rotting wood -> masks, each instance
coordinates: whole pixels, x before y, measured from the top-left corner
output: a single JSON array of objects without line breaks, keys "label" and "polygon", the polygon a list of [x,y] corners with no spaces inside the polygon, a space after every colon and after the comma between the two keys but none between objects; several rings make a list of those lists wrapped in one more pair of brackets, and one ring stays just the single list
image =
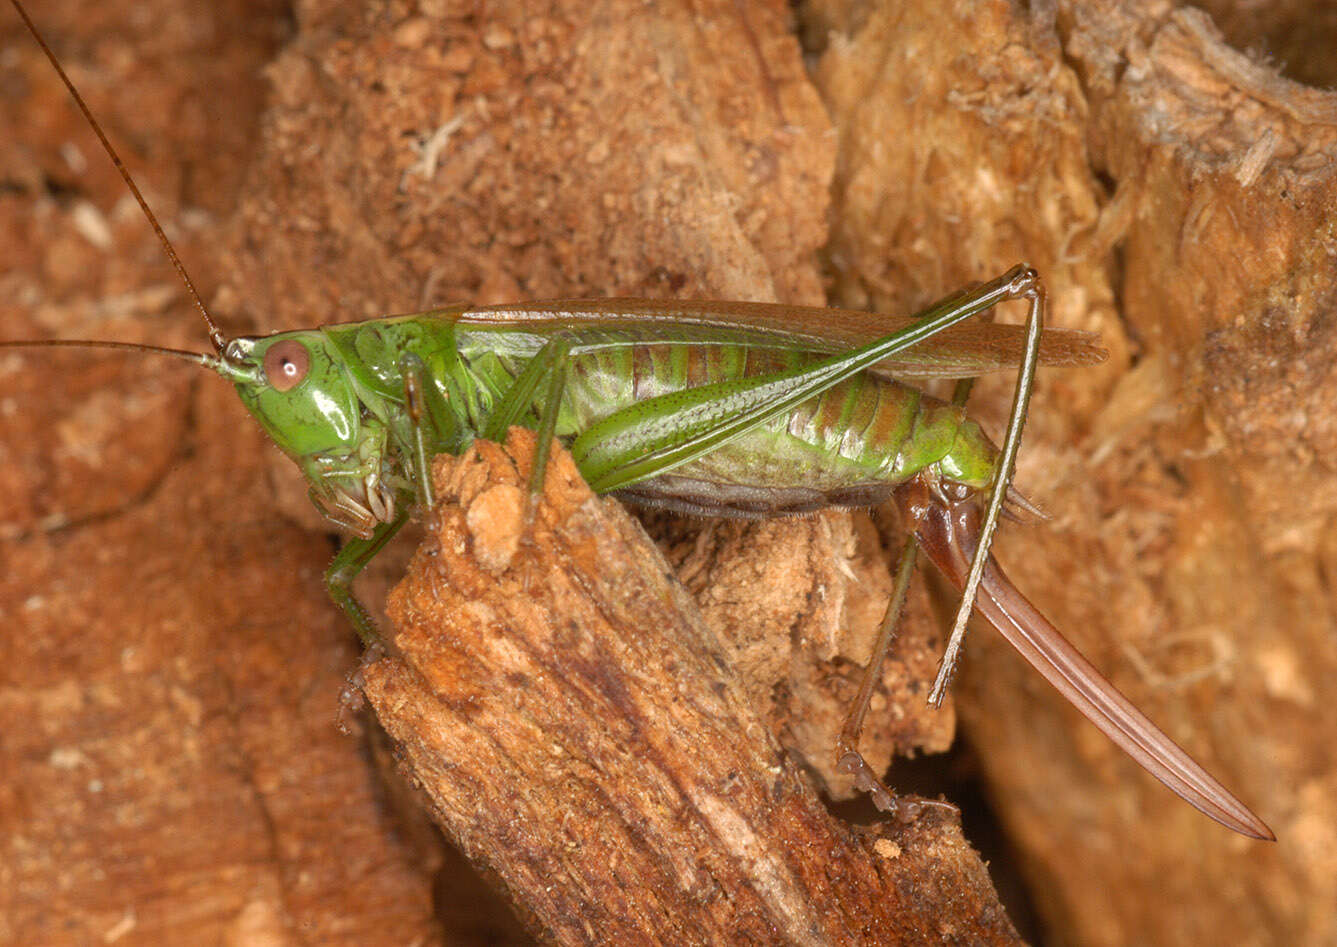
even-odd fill
[{"label": "rotting wood", "polygon": [[[843,138],[834,191],[835,302],[895,308],[924,279],[934,288],[974,277],[979,267],[1025,257],[1046,274],[1056,323],[1100,330],[1112,361],[1090,371],[1042,373],[1019,463],[1017,483],[1055,515],[1046,527],[1005,529],[996,552],[1018,584],[1127,695],[1268,820],[1280,839],[1275,846],[1245,845],[1191,812],[1086,725],[993,635],[975,634],[955,691],[964,732],[979,754],[996,811],[1020,850],[1037,908],[1056,937],[1090,945],[1247,942],[1329,943],[1337,939],[1337,861],[1333,855],[1337,775],[1331,752],[1337,720],[1320,695],[1337,670],[1332,525],[1337,515],[1337,321],[1337,249],[1337,95],[1292,80],[1304,74],[1331,86],[1333,11],[1322,2],[1258,5],[1080,0],[1025,5],[1006,3],[869,5],[819,0],[810,11],[824,23],[814,76]],[[983,416],[1007,403],[994,379],[977,386],[973,408]]]},{"label": "rotting wood", "polygon": [[[203,286],[217,287],[231,328],[285,328],[453,301],[602,293],[822,301],[817,252],[829,220],[830,301],[902,311],[1027,257],[1055,286],[1055,322],[1101,331],[1117,355],[1105,369],[1045,376],[1022,454],[1022,485],[1056,515],[1047,527],[1007,530],[999,550],[1012,575],[1115,680],[1272,819],[1282,841],[1266,852],[1236,847],[1091,732],[985,630],[971,638],[957,696],[1050,932],[1079,943],[1334,941],[1334,720],[1321,695],[1336,668],[1332,318],[1333,126],[1305,123],[1319,90],[1281,84],[1232,57],[1260,42],[1295,76],[1331,77],[1326,5],[1201,3],[1228,32],[1224,41],[1197,11],[1162,2],[811,4],[613,5],[491,3],[484,19],[456,5],[301,3],[297,38],[263,72],[274,84],[267,119],[258,119],[260,65],[295,24],[272,3],[228,3],[213,21],[188,2],[41,6],[110,132],[131,142],[127,156]],[[362,746],[330,728],[352,645],[319,586],[330,545],[321,523],[303,534],[290,518],[310,505],[274,503],[261,461],[272,456],[221,385],[191,382],[183,368],[66,355],[5,366],[5,449],[0,595],[7,618],[3,812],[9,877],[0,912],[25,942],[216,940],[258,930],[377,943],[430,942],[451,899],[481,901],[463,878],[434,879],[437,854],[404,847]],[[203,342],[142,222],[114,210],[124,194],[32,47],[6,33],[5,96],[0,96],[5,333],[107,336],[188,346]],[[752,537],[729,526],[725,553],[706,535],[694,560],[738,579],[727,588],[693,576],[706,610],[737,609],[753,563],[734,556]],[[413,147],[463,114],[429,180]],[[794,20],[825,43],[809,80],[789,32]],[[842,516],[766,527],[779,551]],[[922,633],[895,678],[912,687],[933,656]],[[84,236],[90,205],[104,216],[118,245],[103,250]],[[984,381],[973,406],[987,419],[1006,399],[1004,382]],[[870,717],[870,728],[916,710],[914,696]],[[826,198],[832,156],[842,162],[834,208]],[[207,120],[203,102],[237,108],[230,121]],[[242,211],[230,229],[225,218],[243,175]],[[691,523],[673,528],[681,549],[694,548]]]},{"label": "rotting wood", "polygon": [[434,474],[438,500],[422,545],[388,607],[395,630],[387,653],[364,664],[362,686],[382,725],[397,743],[404,770],[424,793],[439,824],[469,857],[499,878],[546,938],[561,943],[701,943],[890,944],[932,940],[950,943],[1013,943],[1017,939],[982,866],[952,817],[932,809],[906,824],[884,822],[868,830],[849,827],[830,815],[805,777],[766,729],[725,651],[640,525],[614,501],[593,497],[564,452],[555,452],[530,530],[521,529],[533,435],[515,428],[505,448],[480,441],[461,458],[438,457]]}]

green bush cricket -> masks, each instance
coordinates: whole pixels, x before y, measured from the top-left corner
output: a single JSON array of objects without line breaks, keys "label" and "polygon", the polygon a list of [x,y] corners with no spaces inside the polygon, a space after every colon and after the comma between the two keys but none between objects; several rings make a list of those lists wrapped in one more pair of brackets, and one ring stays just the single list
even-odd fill
[{"label": "green bush cricket", "polygon": [[[871,506],[895,497],[922,548],[965,592],[931,700],[940,702],[955,664],[966,621],[974,605],[1075,705],[1142,765],[1204,813],[1246,836],[1271,839],[1270,830],[1105,681],[1013,587],[988,554],[1005,503],[1024,503],[1009,487],[1036,365],[1079,365],[1099,359],[1100,350],[1084,337],[1041,330],[1045,295],[1037,273],[1025,265],[943,301],[908,320],[845,311],[746,303],[582,300],[449,309],[256,337],[229,339],[211,319],[165,235],[88,109],[18,2],[14,1],[151,222],[208,326],[213,355],[96,341],[7,342],[2,345],[98,345],[154,352],[195,362],[231,381],[247,409],[304,474],[316,506],[333,522],[354,534],[326,573],[327,588],[364,640],[375,641],[377,632],[349,585],[416,509],[432,504],[426,467],[436,453],[459,453],[476,438],[496,439],[516,423],[538,431],[540,450],[531,487],[541,487],[547,447],[555,436],[566,444],[594,490],[687,513],[746,517],[792,514],[827,506]],[[923,395],[898,379],[966,377],[1020,365],[1017,393],[1002,449],[995,448],[959,406]],[[882,792],[854,748],[869,689],[865,687],[845,731],[844,760],[876,797]],[[1030,304],[1026,328],[961,323],[1012,299]],[[883,643],[888,643],[901,605],[898,593],[888,611]],[[902,593],[914,559],[906,555],[896,584]]]}]

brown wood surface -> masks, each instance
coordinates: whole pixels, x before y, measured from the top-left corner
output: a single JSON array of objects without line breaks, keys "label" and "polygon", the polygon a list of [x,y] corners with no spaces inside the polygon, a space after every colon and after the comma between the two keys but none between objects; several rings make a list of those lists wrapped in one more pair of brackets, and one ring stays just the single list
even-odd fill
[{"label": "brown wood surface", "polygon": [[798,765],[770,734],[725,648],[643,529],[616,501],[595,498],[565,453],[555,455],[531,527],[524,525],[533,436],[517,428],[507,447],[481,442],[462,457],[437,460],[438,505],[406,578],[390,597],[388,655],[370,654],[360,673],[363,690],[439,824],[472,860],[491,871],[526,911],[542,939],[560,943],[743,943],[847,944],[916,942],[1015,943],[1015,935],[973,850],[963,841],[951,810],[933,809],[907,822],[856,831],[829,813]]},{"label": "brown wood surface", "polygon": [[[1325,4],[1286,3],[1250,11],[1221,3],[1228,38],[1197,8],[1105,1],[1030,5],[1028,14],[1004,3],[869,8],[861,4],[817,4],[824,45],[814,73],[841,134],[830,257],[838,265],[833,301],[887,305],[1026,257],[1047,276],[1058,322],[1098,330],[1115,355],[1105,369],[1043,375],[1019,464],[1019,484],[1054,514],[1047,527],[1007,530],[998,552],[1013,578],[1123,691],[1263,815],[1280,837],[1276,845],[1249,844],[1196,815],[1077,718],[994,635],[975,635],[956,693],[964,729],[980,753],[999,812],[1021,847],[1038,908],[1063,939],[1087,944],[1328,943],[1336,937],[1332,731],[1337,721],[1320,696],[1336,670],[1330,528],[1335,508],[1333,245],[1337,97],[1285,76],[1333,78],[1331,56],[1275,63],[1245,49],[1315,50],[1334,35]],[[975,404],[983,413],[1006,404],[986,389]],[[869,147],[901,128],[904,148]]]},{"label": "brown wood surface", "polygon": [[[1010,3],[546,3],[199,4],[43,2],[32,11],[103,120],[230,332],[309,326],[467,299],[485,303],[559,295],[676,295],[867,306],[902,312],[1026,258],[1046,274],[1058,324],[1101,332],[1114,357],[1100,369],[1043,374],[1019,468],[1022,488],[1055,515],[1045,526],[1006,529],[999,553],[1014,578],[1133,699],[1272,823],[1280,842],[1264,847],[1231,836],[1172,797],[1071,712],[984,628],[972,634],[955,704],[1015,853],[992,869],[1023,874],[1040,917],[1036,937],[1076,943],[1328,943],[1337,938],[1335,719],[1321,697],[1337,669],[1334,609],[1333,175],[1332,16],[1322,4]],[[357,649],[318,579],[334,546],[292,476],[221,384],[178,365],[98,353],[0,352],[0,943],[466,943],[527,937],[424,817],[371,718],[344,707]],[[981,879],[946,822],[886,828],[883,847],[821,815],[813,792],[846,793],[829,769],[832,739],[886,593],[895,524],[845,513],[756,525],[648,520],[681,585],[663,578],[631,522],[597,503],[602,541],[626,552],[629,572],[596,574],[617,607],[598,611],[595,582],[568,592],[590,618],[545,665],[572,671],[478,694],[489,727],[543,721],[563,737],[545,765],[596,819],[541,832],[538,757],[506,775],[527,820],[468,822],[464,795],[416,755],[427,720],[454,720],[445,747],[484,733],[468,702],[438,707],[431,698],[470,680],[389,660],[368,667],[378,705],[439,818],[546,937],[590,937],[561,911],[693,937],[811,931],[804,909],[829,939],[896,930],[910,943],[1007,930],[984,893],[953,901],[946,878]],[[0,337],[111,337],[202,349],[205,337],[148,231],[37,51],[11,15],[0,20]],[[723,660],[718,690],[688,690],[716,740],[692,781],[631,788],[657,776],[608,703],[537,699],[601,681],[580,663],[579,643],[633,622],[617,590],[658,583],[675,604],[649,630],[685,629],[684,683]],[[924,710],[941,627],[917,586],[915,611],[875,700],[865,741],[871,759],[947,747],[957,712]],[[689,918],[665,895],[615,907],[580,886],[596,870],[699,898]],[[712,814],[735,812],[758,840],[751,874]],[[1006,378],[982,382],[974,409],[998,426],[1008,397]],[[366,586],[372,600],[404,575],[404,550]],[[606,742],[568,740],[584,717],[603,717]],[[479,580],[475,607],[522,608]],[[572,883],[548,894],[529,884],[537,865]],[[579,576],[526,550],[517,568]],[[781,827],[825,839],[825,851],[773,835]],[[717,766],[736,753],[741,781],[731,794]],[[868,901],[881,884],[909,922]],[[442,511],[458,530],[476,498]],[[671,809],[679,823],[631,837]],[[621,778],[607,785],[581,747]],[[781,797],[758,774],[779,765]],[[451,568],[482,570],[467,548]]]}]

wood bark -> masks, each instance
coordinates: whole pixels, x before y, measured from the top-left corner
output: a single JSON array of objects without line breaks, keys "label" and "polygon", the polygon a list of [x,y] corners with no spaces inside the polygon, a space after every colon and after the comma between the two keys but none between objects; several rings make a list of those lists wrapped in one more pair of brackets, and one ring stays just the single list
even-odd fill
[{"label": "wood bark", "polygon": [[[1201,9],[1167,3],[1064,2],[1017,9],[1006,3],[880,7],[838,3],[813,5],[826,41],[814,74],[846,141],[837,171],[831,259],[837,263],[835,299],[890,305],[924,281],[954,283],[1010,259],[1028,258],[1049,280],[1057,322],[1099,330],[1114,356],[1103,371],[1053,373],[1041,381],[1019,467],[1019,485],[1054,513],[1047,528],[1007,531],[998,551],[1009,572],[1116,684],[1272,823],[1277,845],[1246,844],[1196,816],[1072,715],[993,635],[977,634],[956,694],[966,733],[980,752],[1000,813],[1021,845],[1039,908],[1056,930],[1084,944],[1329,942],[1337,935],[1332,867],[1334,769],[1328,738],[1337,719],[1317,696],[1337,668],[1329,565],[1334,498],[1334,249],[1334,95],[1283,76],[1332,76],[1327,55],[1275,63],[1248,49],[1311,50],[1331,39],[1331,18],[1320,5],[1286,4],[1250,11],[1219,3],[1225,37]],[[901,129],[904,148],[871,148]]]},{"label": "wood bark", "polygon": [[[1274,825],[1280,843],[1262,848],[1225,835],[1143,775],[1049,693],[985,628],[972,634],[956,705],[1016,854],[991,867],[1023,872],[1040,917],[1035,936],[1079,943],[1326,943],[1337,939],[1335,721],[1321,694],[1337,668],[1334,621],[1333,176],[1332,17],[1321,4],[1029,3],[621,4],[237,3],[44,3],[33,11],[114,138],[230,332],[267,331],[443,305],[566,295],[669,295],[865,305],[900,313],[1027,258],[1050,282],[1056,324],[1100,331],[1113,356],[1103,369],[1043,374],[1021,458],[1020,486],[1054,514],[1046,527],[1008,529],[998,552],[1014,578],[1117,684]],[[426,943],[525,938],[397,783],[369,720],[339,710],[357,651],[319,583],[333,540],[225,387],[179,366],[97,353],[0,355],[0,608],[6,653],[0,694],[0,941]],[[690,932],[759,931],[795,904],[830,906],[823,935],[858,937],[857,916],[914,941],[1005,929],[991,909],[967,924],[943,892],[945,878],[980,876],[941,822],[887,829],[902,855],[818,818],[812,786],[847,792],[830,770],[830,745],[886,594],[896,524],[859,515],[751,525],[646,520],[691,600],[665,579],[697,671],[724,654],[723,691],[698,697],[758,738],[715,740],[720,757],[742,754],[735,797],[702,775],[698,799],[727,800],[789,884],[759,888],[697,810],[681,822],[693,853],[627,843],[631,814],[661,813],[682,789],[599,800],[645,878],[676,894],[689,876],[747,906],[731,916],[718,899],[655,920]],[[149,233],[30,41],[11,19],[0,21],[0,337],[109,337],[202,349],[204,336]],[[865,742],[872,759],[947,747],[956,717],[922,707],[941,631],[920,590],[901,645],[884,673]],[[579,879],[578,853],[609,841],[585,836],[576,855],[510,825],[525,858]],[[526,910],[548,937],[581,937],[553,905],[595,905],[578,886]],[[841,853],[825,860],[771,838],[776,810]],[[383,697],[433,679],[392,661],[367,669]],[[984,379],[973,407],[997,431],[1009,382]],[[860,903],[881,885],[922,924],[913,930]],[[763,808],[755,766],[780,760],[783,797]],[[591,745],[625,778],[650,775],[610,741]],[[507,697],[534,713],[525,688],[499,683],[483,696],[498,717]],[[513,898],[527,889],[501,853],[484,858]],[[617,543],[640,549],[635,528],[597,503]],[[601,582],[651,582],[654,570],[628,552],[630,573]],[[419,730],[385,711],[409,760]],[[466,840],[465,819],[438,799],[437,816]],[[403,554],[363,594],[402,578]],[[652,918],[642,903],[600,919]]]},{"label": "wood bark", "polygon": [[391,596],[389,654],[367,661],[361,672],[361,686],[440,825],[469,856],[499,879],[545,941],[560,943],[905,943],[927,939],[956,943],[1015,943],[1015,935],[973,850],[963,841],[951,810],[932,808],[906,823],[854,830],[829,813],[796,763],[771,736],[733,661],[648,536],[616,501],[594,498],[565,453],[555,455],[531,525],[524,525],[533,436],[516,428],[506,449],[481,441],[461,458],[438,458],[435,477],[438,503],[407,575]]}]

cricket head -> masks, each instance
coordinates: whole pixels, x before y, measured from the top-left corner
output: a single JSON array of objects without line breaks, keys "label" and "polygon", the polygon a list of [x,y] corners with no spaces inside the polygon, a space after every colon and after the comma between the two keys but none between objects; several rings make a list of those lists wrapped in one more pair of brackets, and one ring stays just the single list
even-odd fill
[{"label": "cricket head", "polygon": [[311,499],[329,520],[363,538],[369,538],[377,525],[392,520],[396,512],[396,492],[387,481],[387,431],[383,424],[364,411],[355,384],[320,330],[298,330],[265,337],[246,337],[228,340],[218,358],[209,358],[209,366],[234,384],[242,403],[277,446],[295,462],[309,484]]}]

